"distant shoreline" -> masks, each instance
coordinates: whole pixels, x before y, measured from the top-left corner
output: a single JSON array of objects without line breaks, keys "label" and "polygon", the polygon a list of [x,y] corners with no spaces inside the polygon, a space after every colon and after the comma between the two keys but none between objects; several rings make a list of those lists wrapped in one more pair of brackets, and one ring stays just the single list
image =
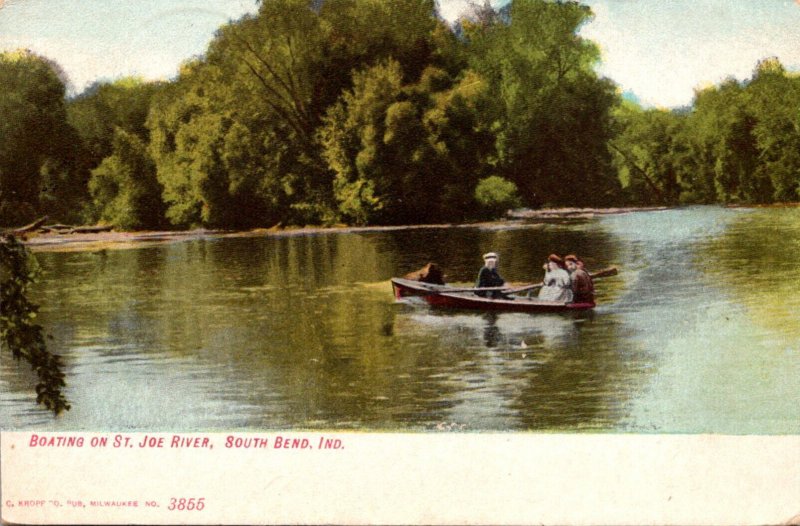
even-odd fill
[{"label": "distant shoreline", "polygon": [[599,215],[614,215],[634,212],[653,211],[665,210],[671,208],[667,206],[653,206],[649,207],[623,207],[601,208],[566,208],[544,209],[528,209],[516,210],[509,213],[508,217],[512,219],[550,219],[573,218],[589,218]]},{"label": "distant shoreline", "polygon": [[727,208],[796,208],[800,207],[800,202],[781,202],[777,203],[755,204],[731,204],[723,205]]},{"label": "distant shoreline", "polygon": [[312,235],[331,233],[353,233],[442,228],[495,228],[507,224],[508,220],[517,221],[532,219],[574,219],[589,218],[600,215],[612,215],[636,212],[665,210],[670,207],[621,207],[617,208],[566,208],[531,210],[516,210],[509,213],[507,220],[485,222],[467,223],[422,224],[393,226],[342,226],[323,227],[319,226],[259,228],[243,231],[200,229],[172,231],[114,231],[83,233],[60,233],[52,232],[27,234],[25,243],[33,252],[93,251],[116,249],[137,248],[188,240],[254,237],[282,237]]}]

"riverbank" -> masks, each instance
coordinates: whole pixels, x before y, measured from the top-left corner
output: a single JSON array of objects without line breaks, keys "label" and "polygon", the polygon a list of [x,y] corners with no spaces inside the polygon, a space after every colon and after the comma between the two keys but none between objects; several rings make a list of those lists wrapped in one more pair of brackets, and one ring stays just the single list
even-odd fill
[{"label": "riverbank", "polygon": [[652,207],[625,207],[603,208],[569,208],[547,209],[524,209],[511,211],[508,215],[510,219],[555,219],[578,218],[590,218],[599,215],[614,215],[635,212],[665,210],[669,208],[665,206],[656,206]]},{"label": "riverbank", "polygon": [[261,228],[244,231],[233,231],[206,229],[197,229],[185,231],[116,231],[59,233],[54,231],[44,232],[31,232],[27,234],[25,243],[32,251],[93,251],[109,249],[124,249],[190,240],[238,237],[287,236],[298,236],[334,233],[353,233],[393,231],[415,229],[456,228],[497,228],[508,225],[509,220],[517,222],[533,220],[579,219],[605,215],[626,214],[636,212],[663,210],[668,207],[628,207],[624,208],[568,208],[533,210],[523,209],[510,212],[507,220],[464,224],[432,224],[389,226],[369,226],[361,227],[347,226],[317,227]]}]

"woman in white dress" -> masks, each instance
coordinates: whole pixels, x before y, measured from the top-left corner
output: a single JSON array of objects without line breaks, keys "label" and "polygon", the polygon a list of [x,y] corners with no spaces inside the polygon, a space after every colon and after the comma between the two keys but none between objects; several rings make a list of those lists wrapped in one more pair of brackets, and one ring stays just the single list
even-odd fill
[{"label": "woman in white dress", "polygon": [[540,300],[552,301],[562,303],[568,303],[572,301],[573,295],[571,288],[571,280],[569,274],[564,267],[563,260],[555,254],[551,254],[548,258],[548,262],[544,265],[545,273],[543,281],[544,284],[540,291],[538,296]]}]

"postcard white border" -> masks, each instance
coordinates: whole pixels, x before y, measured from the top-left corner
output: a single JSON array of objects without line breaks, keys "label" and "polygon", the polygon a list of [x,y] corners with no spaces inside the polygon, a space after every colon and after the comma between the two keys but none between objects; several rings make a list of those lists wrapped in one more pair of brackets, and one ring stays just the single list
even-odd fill
[{"label": "postcard white border", "polygon": [[[5,523],[48,524],[88,523],[103,524],[173,523],[190,524],[629,524],[789,524],[800,519],[800,436],[622,435],[459,433],[376,434],[372,433],[223,433],[205,434],[145,433],[119,434],[132,440],[127,447],[110,447],[116,433],[56,433],[4,432],[0,438],[0,477],[2,481],[2,518]],[[83,447],[30,446],[32,437],[83,437]],[[225,448],[227,437],[267,439],[259,448]],[[172,499],[203,499],[203,510],[168,510]],[[319,437],[342,441],[337,449],[319,449]],[[164,438],[163,447],[137,447],[147,437]],[[168,447],[174,436],[186,439],[198,447]],[[292,448],[275,448],[278,437],[297,440]],[[110,439],[106,447],[88,446],[97,436]],[[91,502],[117,505],[91,506]],[[204,437],[213,448],[202,446]]]}]

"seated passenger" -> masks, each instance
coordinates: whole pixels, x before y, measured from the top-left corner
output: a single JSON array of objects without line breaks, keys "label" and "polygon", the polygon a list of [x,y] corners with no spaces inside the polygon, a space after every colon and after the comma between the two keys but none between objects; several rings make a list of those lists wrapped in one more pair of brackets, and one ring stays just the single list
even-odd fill
[{"label": "seated passenger", "polygon": [[403,277],[408,280],[419,281],[425,283],[441,285],[445,284],[443,272],[436,263],[430,262],[420,269],[416,271],[407,274]]},{"label": "seated passenger", "polygon": [[573,299],[573,303],[594,303],[594,290],[593,283],[591,278],[584,268],[583,262],[574,255],[569,255],[565,257],[568,272],[569,270],[572,285]]},{"label": "seated passenger", "polygon": [[573,296],[571,286],[570,276],[563,267],[563,262],[561,258],[555,254],[551,254],[544,266],[545,272],[543,280],[544,284],[539,293],[539,299],[542,300],[564,303],[568,303],[572,301]]},{"label": "seated passenger", "polygon": [[[492,251],[483,255],[484,262],[484,266],[480,269],[478,278],[475,286],[476,288],[497,287],[502,286],[506,283],[497,271],[497,263],[499,259],[498,255]],[[483,297],[500,298],[506,297],[501,291],[475,291],[476,294]]]}]

